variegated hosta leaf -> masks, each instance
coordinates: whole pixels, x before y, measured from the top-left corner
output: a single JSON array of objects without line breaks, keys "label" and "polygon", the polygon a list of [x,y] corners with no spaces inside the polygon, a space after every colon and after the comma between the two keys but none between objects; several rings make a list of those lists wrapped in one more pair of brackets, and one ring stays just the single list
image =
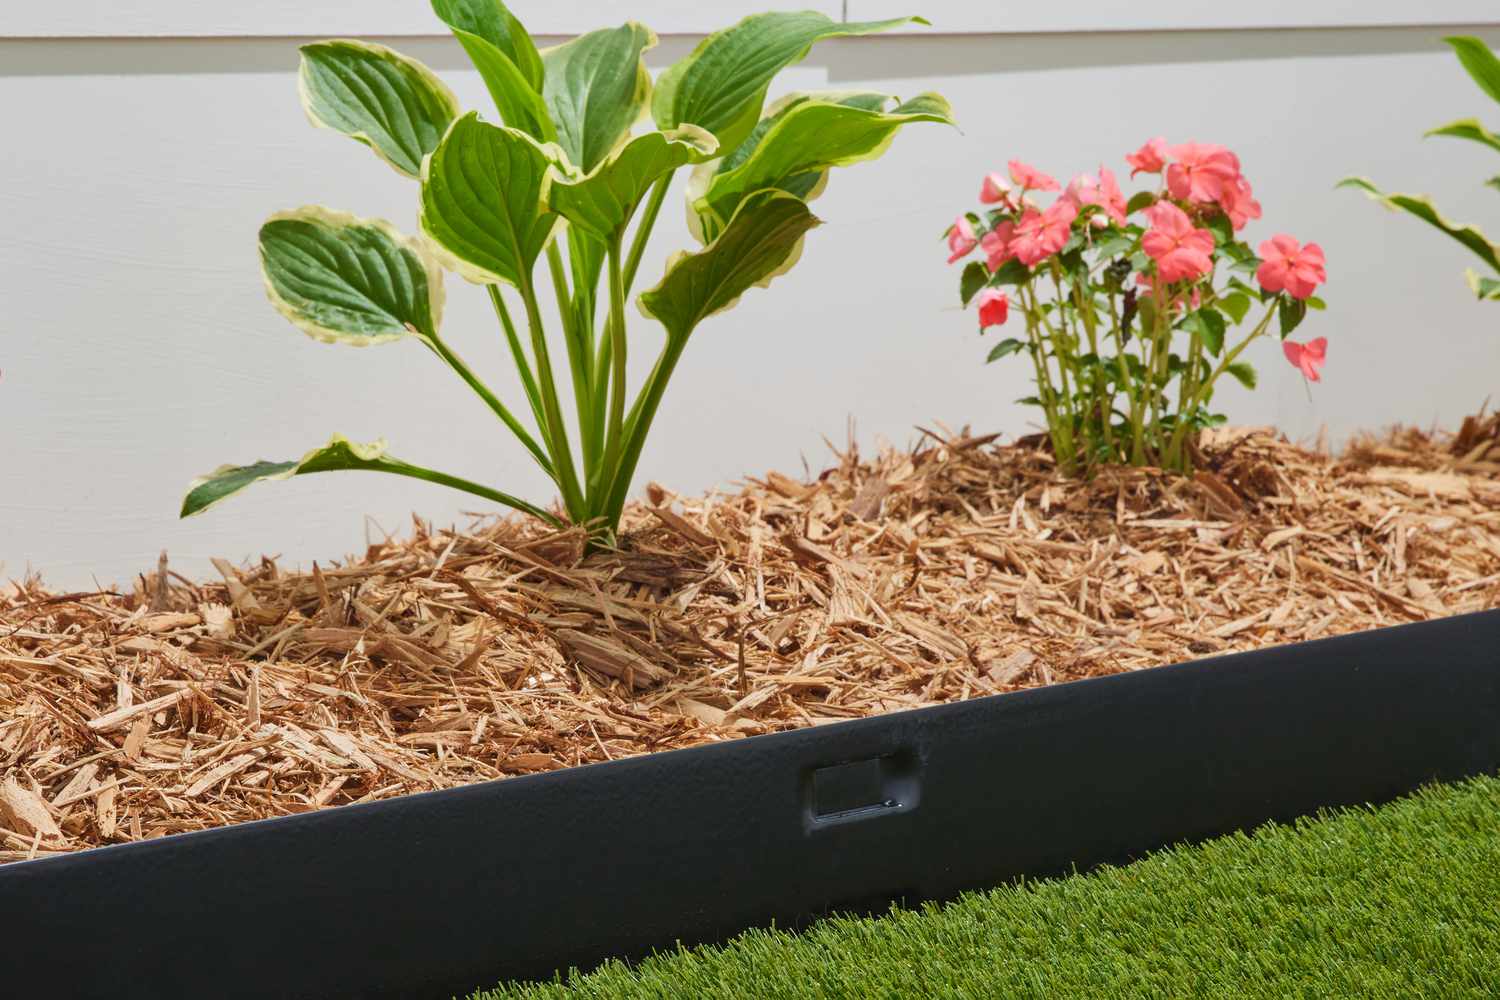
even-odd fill
[{"label": "variegated hosta leaf", "polygon": [[523,131],[482,123],[474,112],[459,118],[424,166],[422,178],[421,225],[424,233],[441,249],[445,262],[468,280],[478,283],[505,282],[518,287],[528,283],[533,265],[550,238],[559,218],[545,208],[555,160],[563,154],[554,146],[544,148]]},{"label": "variegated hosta leaf", "polygon": [[1494,278],[1482,276],[1470,268],[1466,273],[1466,280],[1479,300],[1500,301],[1500,278]]},{"label": "variegated hosta leaf", "polygon": [[419,240],[405,237],[383,220],[364,219],[320,207],[307,207],[271,216],[259,232],[260,259],[268,296],[277,310],[310,336],[325,342],[363,346],[396,340],[408,335],[436,338],[443,305],[442,273],[432,253]]},{"label": "variegated hosta leaf", "polygon": [[684,339],[709,315],[729,308],[752,286],[763,285],[790,268],[799,256],[804,235],[820,222],[801,199],[783,192],[767,192],[746,200],[719,236],[697,253],[674,255],[661,282],[638,297],[641,312],[662,322],[671,338]]},{"label": "variegated hosta leaf", "polygon": [[818,40],[837,36],[860,35],[884,31],[908,23],[928,23],[918,16],[870,22],[840,23],[814,11],[755,14],[706,38],[694,51],[664,72],[657,80],[652,103],[653,117],[663,131],[688,122],[713,132],[724,149],[735,149],[759,120],[768,85],[780,70],[801,60]]},{"label": "variegated hosta leaf", "polygon": [[1454,50],[1464,68],[1485,93],[1495,101],[1500,102],[1500,60],[1482,39],[1471,36],[1455,36],[1444,39]]},{"label": "variegated hosta leaf", "polygon": [[540,55],[527,31],[499,0],[432,0],[433,11],[449,26],[479,72],[505,124],[522,130],[544,141],[552,141],[556,136],[542,94],[545,73]]},{"label": "variegated hosta leaf", "polygon": [[763,131],[754,132],[734,154],[722,161],[692,207],[699,215],[711,213],[719,223],[733,215],[740,202],[753,192],[796,184],[798,195],[809,194],[812,180],[831,168],[850,165],[880,156],[890,144],[901,126],[918,121],[952,124],[951,108],[942,96],[928,92],[886,111],[883,105],[871,109],[868,93],[843,98],[853,103],[824,100],[813,94],[790,103],[770,118],[771,124]]},{"label": "variegated hosta leaf", "polygon": [[1455,121],[1426,132],[1427,136],[1443,136],[1461,138],[1481,143],[1500,153],[1500,137],[1490,131],[1476,119],[1470,118]]},{"label": "variegated hosta leaf", "polygon": [[283,462],[260,461],[242,466],[224,465],[191,483],[182,503],[180,517],[187,517],[204,511],[256,482],[280,480],[311,473],[349,470],[382,472],[418,479],[461,490],[525,512],[556,525],[559,520],[550,513],[512,495],[453,476],[402,461],[386,454],[384,440],[368,444],[357,444],[340,435],[333,435],[326,444],[307,453],[300,460]]},{"label": "variegated hosta leaf", "polygon": [[650,29],[633,21],[618,28],[594,31],[542,52],[546,75],[542,93],[556,131],[557,141],[581,172],[589,173],[617,148],[641,114],[650,96],[651,78],[643,60],[643,53],[656,45],[657,37]]},{"label": "variegated hosta leaf", "polygon": [[386,47],[358,41],[334,40],[302,46],[299,88],[305,112],[314,125],[340,132],[368,145],[382,159],[402,173],[416,178],[424,156],[432,151],[460,110],[456,97],[427,67]]},{"label": "variegated hosta leaf", "polygon": [[1349,177],[1340,182],[1338,186],[1358,189],[1389,208],[1402,210],[1426,222],[1464,245],[1488,264],[1496,273],[1500,275],[1500,246],[1491,241],[1476,227],[1453,222],[1445,218],[1426,196],[1382,192],[1366,177]]},{"label": "variegated hosta leaf", "polygon": [[282,462],[259,461],[245,466],[224,465],[191,483],[182,505],[180,516],[186,517],[203,511],[254,483],[265,480],[281,480],[313,472],[357,469],[378,470],[396,463],[386,457],[384,440],[368,444],[353,443],[341,435],[334,435],[325,446],[310,451],[299,460]]},{"label": "variegated hosta leaf", "polygon": [[689,125],[667,132],[651,132],[632,140],[587,176],[575,181],[556,179],[549,189],[549,206],[574,224],[602,237],[612,236],[626,226],[643,197],[662,174],[692,162],[699,162],[716,152],[718,145],[710,133]]}]

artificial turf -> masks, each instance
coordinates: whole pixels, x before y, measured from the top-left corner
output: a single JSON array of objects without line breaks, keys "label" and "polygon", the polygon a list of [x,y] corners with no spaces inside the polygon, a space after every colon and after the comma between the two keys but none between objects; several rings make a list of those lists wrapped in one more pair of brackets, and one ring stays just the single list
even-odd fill
[{"label": "artificial turf", "polygon": [[474,994],[474,1000],[607,998],[1214,997],[1492,997],[1500,995],[1500,780],[1487,778],[1428,789],[1377,809],[1352,810],[1161,852],[1131,865],[971,894],[949,904],[869,918],[834,918],[799,934],[753,930],[723,946],[660,955],[630,967],[616,962],[553,984],[512,985]]}]

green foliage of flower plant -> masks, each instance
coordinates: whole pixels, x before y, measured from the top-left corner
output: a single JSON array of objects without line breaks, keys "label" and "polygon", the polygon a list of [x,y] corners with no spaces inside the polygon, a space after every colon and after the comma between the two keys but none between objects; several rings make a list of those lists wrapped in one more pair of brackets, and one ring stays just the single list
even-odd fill
[{"label": "green foliage of flower plant", "polygon": [[[658,41],[650,29],[633,21],[539,50],[521,22],[498,0],[432,0],[433,9],[464,48],[494,102],[499,123],[462,108],[448,87],[422,63],[382,46],[349,39],[304,45],[298,87],[310,122],[353,138],[418,185],[419,236],[406,236],[388,223],[317,206],[274,214],[259,231],[260,256],[267,295],[278,312],[318,341],[363,346],[414,338],[458,375],[520,442],[559,490],[563,516],[504,492],[393,458],[382,443],[356,444],[337,435],[297,460],[222,467],[191,484],[181,514],[196,514],[254,482],[335,470],[381,471],[447,485],[556,523],[586,524],[597,539],[613,536],[645,441],[677,362],[700,323],[790,268],[800,257],[804,236],[819,223],[807,204],[824,189],[831,169],[878,157],[904,124],[953,121],[947,101],[931,92],[906,100],[869,92],[798,93],[766,106],[771,80],[825,38],[878,33],[921,18],[849,23],[814,12],[765,13],[711,35],[653,81],[643,57]],[[485,288],[525,394],[525,410],[504,403],[454,351],[442,335],[445,271]],[[653,368],[633,395],[627,382],[627,306],[646,247],[673,178],[686,169],[689,225],[702,246],[672,255],[661,278],[636,298],[640,311],[666,331]],[[548,331],[543,310],[556,307],[555,331]],[[571,389],[573,413],[565,413],[563,388]]]},{"label": "green foliage of flower plant", "polygon": [[[1463,245],[1482,261],[1490,273],[1482,274],[1471,268],[1466,270],[1466,278],[1471,289],[1480,300],[1500,301],[1500,245],[1490,239],[1475,225],[1453,222],[1444,216],[1426,195],[1382,192],[1370,178],[1355,176],[1344,179],[1339,186],[1360,190],[1391,210],[1403,211],[1425,222]],[[1500,58],[1478,37],[1456,36],[1444,39],[1453,49],[1464,69],[1486,95],[1500,104]],[[1460,138],[1480,144],[1500,154],[1500,137],[1475,118],[1457,120],[1430,130],[1425,135]],[[1500,192],[1500,174],[1483,182]]]},{"label": "green foliage of flower plant", "polygon": [[[1316,382],[1326,355],[1326,338],[1301,343],[1287,339],[1310,308],[1324,307],[1312,291],[1326,279],[1322,248],[1281,233],[1259,244],[1259,256],[1237,234],[1262,212],[1235,154],[1222,146],[1193,142],[1170,146],[1158,137],[1126,157],[1135,173],[1161,174],[1160,184],[1127,198],[1110,169],[1078,176],[1064,190],[1055,179],[1018,160],[1009,161],[1009,179],[997,172],[985,176],[979,195],[982,211],[961,214],[946,232],[952,264],[980,249],[985,259],[968,261],[960,277],[961,300],[977,306],[980,331],[1006,323],[1012,309],[1020,311],[1025,333],[1003,339],[989,352],[989,362],[1014,354],[1030,361],[1037,392],[1019,401],[1041,408],[1057,465],[1066,474],[1085,474],[1100,464],[1121,463],[1191,471],[1196,433],[1226,419],[1210,409],[1216,385],[1225,374],[1253,389],[1258,379],[1244,352],[1276,324],[1286,359]],[[1045,210],[1032,196],[1047,191],[1061,192]],[[1247,333],[1234,332],[1249,319]]]}]

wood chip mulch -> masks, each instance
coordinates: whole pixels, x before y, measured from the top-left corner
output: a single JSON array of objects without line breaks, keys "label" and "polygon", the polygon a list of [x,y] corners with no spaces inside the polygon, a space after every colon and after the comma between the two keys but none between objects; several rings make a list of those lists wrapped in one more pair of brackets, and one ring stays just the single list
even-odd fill
[{"label": "wood chip mulch", "polygon": [[583,554],[580,536],[516,520],[482,520],[463,533],[423,525],[346,563],[293,573],[268,559],[246,568],[218,562],[221,582],[189,581],[163,564],[126,592],[51,593],[35,578],[0,586],[0,862],[822,723],[1498,606],[1500,602],[1500,421],[1491,415],[1446,436],[1404,431],[1358,442],[1336,459],[1293,446],[1264,429],[1214,432],[1193,479],[1146,470],[1108,470],[1083,486],[1057,480],[1048,455],[1031,447],[925,434],[919,447],[862,460],[852,449],[811,483],[772,473],[737,492],[681,497],[653,484],[626,513],[623,551]]}]

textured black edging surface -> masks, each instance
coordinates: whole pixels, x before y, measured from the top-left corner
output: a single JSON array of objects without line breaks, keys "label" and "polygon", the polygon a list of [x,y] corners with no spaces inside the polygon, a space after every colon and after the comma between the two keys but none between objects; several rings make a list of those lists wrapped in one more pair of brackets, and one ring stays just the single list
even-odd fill
[{"label": "textured black edging surface", "polygon": [[[1155,848],[1334,806],[1388,800],[1422,783],[1500,769],[1500,610],[820,727],[0,867],[0,928],[8,993],[62,997],[441,997],[505,979],[549,976],[556,968],[640,955],[658,946],[720,939],[754,924],[796,924],[828,911],[891,898],[946,898],[968,888],[1126,859]],[[860,774],[890,773],[890,804],[819,817],[808,801],[816,768],[879,755],[887,759]]]}]

